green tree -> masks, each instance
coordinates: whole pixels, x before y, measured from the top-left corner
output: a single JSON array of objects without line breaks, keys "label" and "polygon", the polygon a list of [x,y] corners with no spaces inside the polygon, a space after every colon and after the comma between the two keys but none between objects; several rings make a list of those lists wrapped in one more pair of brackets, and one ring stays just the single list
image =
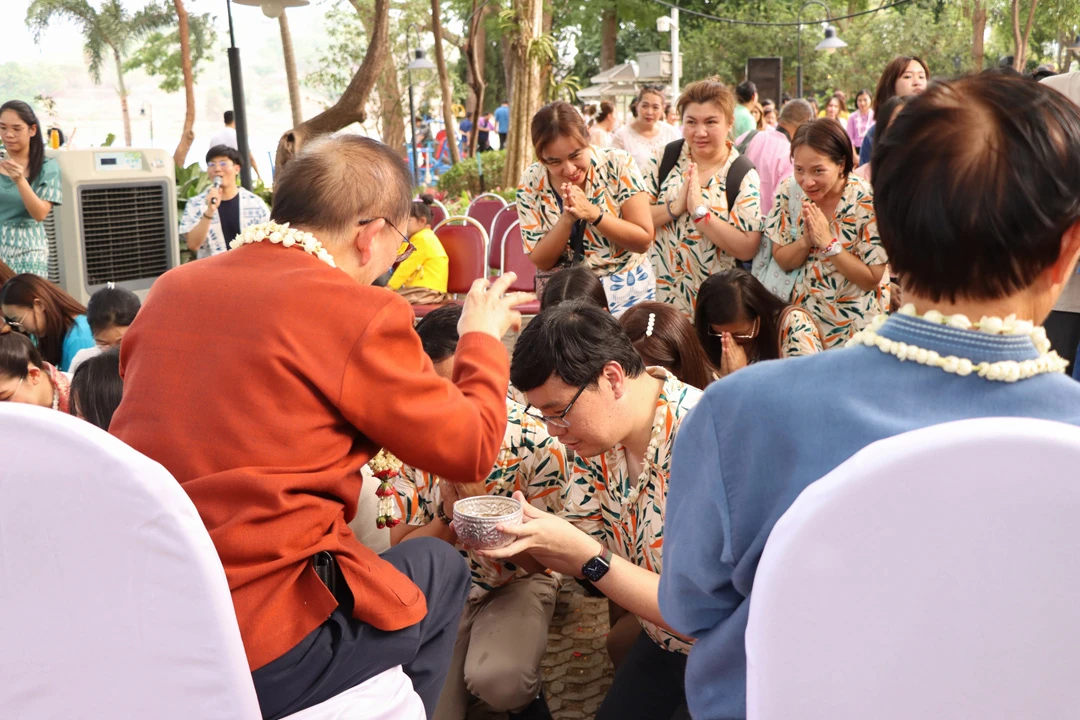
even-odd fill
[{"label": "green tree", "polygon": [[41,36],[54,20],[67,20],[76,24],[82,33],[89,71],[95,83],[101,83],[101,73],[107,56],[112,55],[117,75],[117,91],[120,98],[126,146],[131,146],[131,129],[127,90],[124,80],[124,63],[133,44],[150,33],[171,23],[175,17],[162,6],[153,5],[133,13],[128,11],[120,0],[105,0],[100,9],[96,9],[86,0],[33,0],[27,11],[26,24],[34,33],[36,42],[40,42]]},{"label": "green tree", "polygon": [[184,88],[185,93],[185,119],[180,140],[174,154],[174,162],[182,167],[188,152],[195,139],[194,126],[196,111],[195,105],[194,82],[203,60],[210,60],[208,52],[216,40],[212,17],[208,14],[190,15],[182,0],[171,0],[171,7],[164,5],[158,6],[163,14],[175,13],[176,31],[153,31],[146,37],[141,45],[124,64],[125,71],[142,68],[148,75],[161,78],[159,86],[162,90],[172,93]]}]

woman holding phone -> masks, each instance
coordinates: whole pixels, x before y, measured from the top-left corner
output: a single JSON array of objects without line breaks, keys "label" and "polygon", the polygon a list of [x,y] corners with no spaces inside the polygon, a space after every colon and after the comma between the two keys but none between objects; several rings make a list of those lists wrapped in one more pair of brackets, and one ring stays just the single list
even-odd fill
[{"label": "woman holding phone", "polygon": [[30,106],[20,101],[9,101],[0,106],[0,140],[5,145],[0,160],[0,258],[17,273],[31,273],[47,278],[48,264],[48,244],[43,223],[54,204],[59,204],[62,199],[58,164],[53,160],[45,158],[44,145],[37,118]]}]

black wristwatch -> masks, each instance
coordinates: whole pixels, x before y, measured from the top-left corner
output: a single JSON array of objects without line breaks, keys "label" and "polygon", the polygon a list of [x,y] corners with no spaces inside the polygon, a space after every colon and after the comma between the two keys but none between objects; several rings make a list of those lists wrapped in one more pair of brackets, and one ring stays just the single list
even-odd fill
[{"label": "black wristwatch", "polygon": [[599,582],[606,574],[609,570],[611,565],[612,554],[610,550],[605,547],[600,554],[587,561],[582,567],[582,573],[583,577],[593,583]]}]

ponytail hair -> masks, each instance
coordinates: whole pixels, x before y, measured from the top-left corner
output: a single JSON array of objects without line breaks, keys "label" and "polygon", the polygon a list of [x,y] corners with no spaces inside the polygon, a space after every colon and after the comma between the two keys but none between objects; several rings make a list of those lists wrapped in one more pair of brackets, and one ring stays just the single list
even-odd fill
[{"label": "ponytail hair", "polygon": [[434,196],[424,193],[411,203],[410,212],[410,217],[423,221],[426,225],[430,225],[432,220],[432,208],[434,201]]}]

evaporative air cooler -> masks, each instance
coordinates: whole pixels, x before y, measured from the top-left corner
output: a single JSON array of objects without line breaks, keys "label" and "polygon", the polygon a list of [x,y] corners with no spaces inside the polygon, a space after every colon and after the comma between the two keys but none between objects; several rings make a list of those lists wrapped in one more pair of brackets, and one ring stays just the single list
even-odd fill
[{"label": "evaporative air cooler", "polygon": [[53,208],[44,224],[50,245],[49,278],[81,302],[86,303],[92,293],[111,282],[131,290],[144,298],[155,279],[179,263],[178,227],[175,179],[172,157],[164,150],[102,149],[47,151],[59,164],[63,194],[63,203]]}]

